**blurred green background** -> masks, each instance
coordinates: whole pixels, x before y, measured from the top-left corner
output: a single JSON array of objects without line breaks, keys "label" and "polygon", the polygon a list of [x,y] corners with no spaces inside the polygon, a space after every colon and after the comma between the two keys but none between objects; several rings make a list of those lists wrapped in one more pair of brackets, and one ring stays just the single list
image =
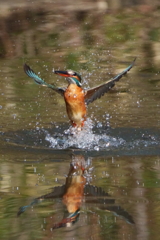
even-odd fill
[{"label": "blurred green background", "polygon": [[[12,59],[16,57],[30,58],[32,57],[39,58],[43,57],[49,59],[57,67],[59,62],[62,62],[66,68],[83,69],[87,69],[94,67],[90,64],[92,58],[107,58],[111,61],[112,59],[116,60],[120,59],[125,60],[131,59],[131,56],[137,56],[140,61],[138,68],[141,71],[154,71],[159,70],[160,56],[160,2],[157,0],[150,1],[146,0],[113,0],[99,0],[93,1],[89,0],[67,1],[60,0],[54,1],[49,0],[39,1],[22,1],[15,0],[13,1],[5,1],[1,0],[0,27],[0,59],[8,58]],[[97,56],[101,49],[106,50],[103,55]]]}]

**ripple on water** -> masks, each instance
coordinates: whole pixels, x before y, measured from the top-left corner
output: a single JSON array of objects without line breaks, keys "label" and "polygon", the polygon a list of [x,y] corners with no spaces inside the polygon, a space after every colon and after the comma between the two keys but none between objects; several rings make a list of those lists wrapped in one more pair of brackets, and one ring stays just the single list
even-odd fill
[{"label": "ripple on water", "polygon": [[2,141],[19,146],[46,149],[51,149],[55,150],[64,149],[81,149],[85,151],[98,152],[102,154],[123,155],[160,155],[160,131],[157,129],[128,128],[109,128],[104,124],[101,126],[97,125],[93,125],[90,119],[88,119],[82,131],[78,131],[74,128],[70,128],[66,131],[66,126],[57,127],[50,129],[42,129],[26,130],[22,130],[14,132],[10,132],[2,133],[0,135]]}]

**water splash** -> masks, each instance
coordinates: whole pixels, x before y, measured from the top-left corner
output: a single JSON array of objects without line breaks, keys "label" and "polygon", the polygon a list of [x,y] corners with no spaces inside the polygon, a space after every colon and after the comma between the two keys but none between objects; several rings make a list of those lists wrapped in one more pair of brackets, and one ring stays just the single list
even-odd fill
[{"label": "water splash", "polygon": [[40,128],[36,126],[35,129],[9,132],[0,132],[0,140],[8,143],[6,144],[14,144],[14,146],[18,146],[35,148],[59,150],[68,149],[81,151],[86,152],[91,154],[91,156],[97,152],[97,154],[118,155],[147,155],[149,154],[160,155],[160,130],[155,128],[155,129],[126,128],[114,128],[108,127],[106,123],[107,119],[103,122],[99,122],[95,121],[95,125],[90,119],[88,119],[82,131],[78,131],[74,128],[69,128],[67,131],[65,125],[58,126],[58,124],[51,129]]},{"label": "water splash", "polygon": [[48,132],[46,132],[46,135],[45,140],[49,142],[51,148],[62,149],[71,148],[71,147],[90,150],[94,150],[98,151],[101,149],[107,148],[111,149],[111,147],[119,147],[119,145],[123,145],[126,141],[121,138],[117,138],[109,136],[106,134],[97,134],[93,132],[93,123],[89,118],[86,122],[84,127],[82,131],[78,131],[77,129],[73,128],[72,127],[65,131],[63,132],[65,133],[60,136],[54,135],[53,136]]}]

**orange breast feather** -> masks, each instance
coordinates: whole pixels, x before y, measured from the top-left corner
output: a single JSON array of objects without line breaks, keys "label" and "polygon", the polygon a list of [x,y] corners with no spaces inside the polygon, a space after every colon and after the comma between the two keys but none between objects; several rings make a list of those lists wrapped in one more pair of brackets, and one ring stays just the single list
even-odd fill
[{"label": "orange breast feather", "polygon": [[86,107],[84,99],[84,93],[83,89],[74,84],[70,84],[66,91],[65,92],[64,97],[66,104],[66,108],[68,115],[69,119],[70,119],[73,126],[83,126],[83,122],[85,121],[86,117]]}]

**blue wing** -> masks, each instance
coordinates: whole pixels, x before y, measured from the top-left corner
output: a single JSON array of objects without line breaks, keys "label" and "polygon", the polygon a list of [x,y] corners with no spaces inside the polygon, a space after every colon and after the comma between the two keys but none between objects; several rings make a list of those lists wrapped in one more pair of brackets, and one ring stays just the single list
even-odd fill
[{"label": "blue wing", "polygon": [[24,71],[29,77],[33,79],[35,83],[40,85],[45,86],[54,90],[62,95],[63,95],[64,91],[64,90],[63,88],[59,88],[54,85],[49,84],[47,83],[36,74],[27,64],[24,64]]}]

